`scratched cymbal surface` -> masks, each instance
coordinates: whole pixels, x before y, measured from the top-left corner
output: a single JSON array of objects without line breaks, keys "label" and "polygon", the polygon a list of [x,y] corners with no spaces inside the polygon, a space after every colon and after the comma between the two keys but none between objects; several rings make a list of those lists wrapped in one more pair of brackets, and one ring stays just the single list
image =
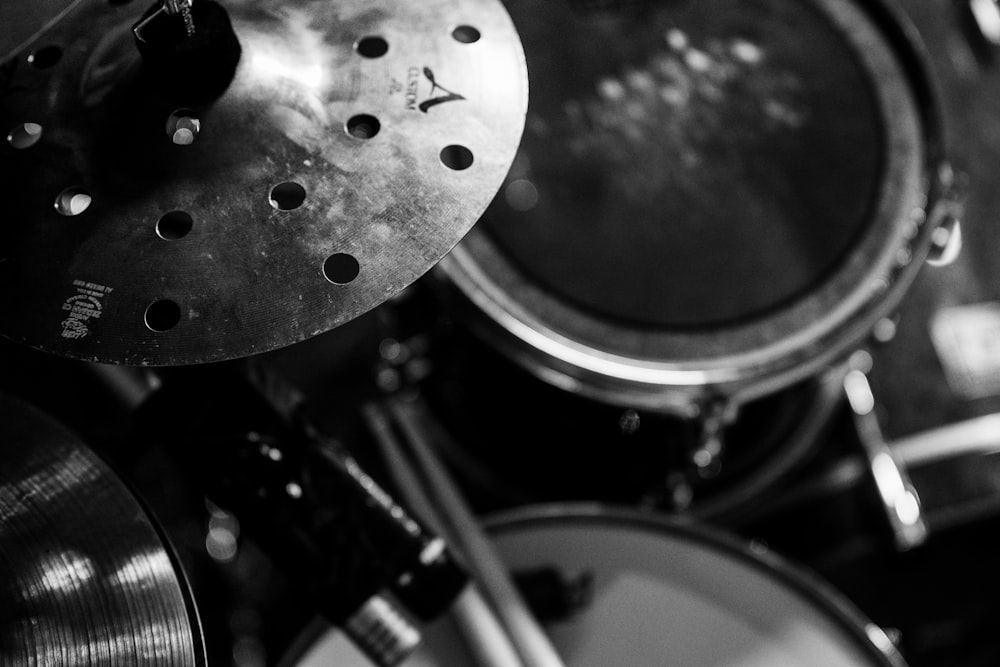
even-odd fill
[{"label": "scratched cymbal surface", "polygon": [[0,589],[0,663],[5,665],[48,664],[71,665],[158,664],[182,667],[204,664],[199,626],[188,594],[149,516],[114,473],[70,432],[35,407],[16,399],[0,394],[0,452],[5,460],[0,475],[0,566],[5,574]]},{"label": "scratched cymbal surface", "polygon": [[[213,102],[166,100],[138,52],[132,32],[145,4],[82,0],[48,30],[12,55],[0,69],[0,196],[5,208],[0,240],[0,334],[36,348],[77,359],[138,365],[182,365],[241,357],[292,344],[345,323],[401,291],[446,255],[478,219],[506,176],[521,135],[527,103],[527,72],[518,36],[499,0],[435,0],[431,2],[231,0],[223,3],[242,51],[233,80]],[[2,43],[1,55],[18,45]]]}]

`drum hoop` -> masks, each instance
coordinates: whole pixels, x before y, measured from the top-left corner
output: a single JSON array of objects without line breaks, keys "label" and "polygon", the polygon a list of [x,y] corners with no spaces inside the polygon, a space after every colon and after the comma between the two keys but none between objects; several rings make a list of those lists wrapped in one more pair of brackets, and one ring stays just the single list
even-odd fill
[{"label": "drum hoop", "polygon": [[889,667],[906,667],[906,663],[899,651],[883,631],[846,597],[804,566],[796,564],[763,546],[745,542],[717,527],[674,516],[654,515],[626,506],[581,502],[527,505],[493,513],[483,517],[483,523],[491,537],[524,528],[573,525],[618,527],[632,527],[658,535],[667,534],[695,544],[707,546],[750,567],[765,577],[804,599],[844,631],[862,649],[882,665]]},{"label": "drum hoop", "polygon": [[[484,334],[539,377],[558,386],[612,402],[684,412],[701,399],[705,389],[750,400],[810,376],[863,341],[880,318],[893,311],[916,276],[929,249],[932,232],[956,203],[951,195],[936,86],[916,31],[899,9],[883,1],[861,5],[854,0],[812,0],[824,6],[831,21],[861,27],[862,37],[852,37],[854,50],[867,66],[886,121],[888,153],[882,188],[869,229],[841,267],[819,289],[769,316],[710,332],[638,331],[573,307],[531,284],[477,226],[434,270],[461,295],[458,306]],[[904,136],[900,119],[912,121],[913,136]],[[893,149],[901,147],[915,154],[897,155]]]}]

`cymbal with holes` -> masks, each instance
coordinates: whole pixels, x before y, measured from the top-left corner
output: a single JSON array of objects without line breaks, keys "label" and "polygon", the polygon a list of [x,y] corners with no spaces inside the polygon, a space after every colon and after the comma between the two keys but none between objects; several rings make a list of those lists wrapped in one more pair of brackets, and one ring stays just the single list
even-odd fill
[{"label": "cymbal with holes", "polygon": [[[523,128],[527,103],[527,74],[519,36],[499,0],[301,0],[222,0],[242,52],[231,81],[213,99],[183,85],[187,72],[173,72],[170,86],[140,56],[132,29],[149,5],[125,0],[81,0],[22,48],[1,42],[0,54],[17,49],[0,67],[0,191],[4,224],[0,226],[0,334],[39,349],[76,359],[137,365],[183,365],[241,357],[289,345],[337,327],[391,298],[426,272],[457,244],[485,210],[511,165]],[[26,3],[3,3],[0,14],[22,11]]]},{"label": "cymbal with holes", "polygon": [[98,456],[62,426],[36,408],[17,399],[0,395],[0,450],[4,463],[0,468],[0,566],[4,574],[0,583],[0,664],[15,665],[204,665],[204,647],[197,615],[189,590],[151,519],[123,483]]}]

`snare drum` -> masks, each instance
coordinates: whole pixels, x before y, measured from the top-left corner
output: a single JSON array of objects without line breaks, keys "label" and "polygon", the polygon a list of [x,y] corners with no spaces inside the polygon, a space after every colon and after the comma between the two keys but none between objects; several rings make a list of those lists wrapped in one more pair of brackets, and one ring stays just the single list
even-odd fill
[{"label": "snare drum", "polygon": [[[880,629],[865,620],[855,608],[820,582],[769,553],[750,550],[714,533],[632,511],[615,511],[593,507],[551,505],[521,509],[488,522],[496,548],[515,575],[550,567],[569,579],[587,575],[591,584],[589,602],[567,617],[548,623],[546,629],[568,667],[738,665],[743,667],[901,665],[904,661]],[[367,664],[339,632],[319,623],[305,633],[284,663],[287,667],[362,666]],[[475,664],[450,620],[440,619],[429,629],[424,646],[404,665],[449,666]]]},{"label": "snare drum", "polygon": [[525,47],[531,90],[526,127],[519,153],[500,192],[479,223],[436,270],[455,306],[499,349],[551,384],[617,405],[694,417],[708,400],[744,404],[814,376],[863,342],[878,320],[897,305],[927,255],[933,231],[956,206],[944,153],[936,91],[911,28],[898,11],[881,0],[772,0],[675,2],[586,0],[509,0],[506,4]]}]

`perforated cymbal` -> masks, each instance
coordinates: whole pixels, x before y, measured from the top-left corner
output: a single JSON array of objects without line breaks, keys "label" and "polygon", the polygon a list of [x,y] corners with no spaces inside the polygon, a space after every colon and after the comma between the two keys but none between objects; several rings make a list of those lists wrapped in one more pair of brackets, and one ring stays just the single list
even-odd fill
[{"label": "perforated cymbal", "polygon": [[175,665],[180,667],[204,664],[204,653],[196,612],[153,523],[119,478],[92,452],[63,427],[32,406],[0,394],[0,555],[0,665]]},{"label": "perforated cymbal", "polygon": [[[137,365],[181,365],[241,357],[295,343],[343,324],[400,292],[444,257],[479,218],[503,181],[520,140],[527,104],[527,74],[519,37],[499,0],[222,0],[242,50],[234,78],[210,103],[173,94],[169,104],[135,46],[132,28],[149,4],[82,0],[27,46],[0,43],[0,55],[18,49],[0,68],[0,195],[4,219],[0,229],[0,335],[65,357]],[[27,3],[3,3],[0,13],[24,12]]]}]

